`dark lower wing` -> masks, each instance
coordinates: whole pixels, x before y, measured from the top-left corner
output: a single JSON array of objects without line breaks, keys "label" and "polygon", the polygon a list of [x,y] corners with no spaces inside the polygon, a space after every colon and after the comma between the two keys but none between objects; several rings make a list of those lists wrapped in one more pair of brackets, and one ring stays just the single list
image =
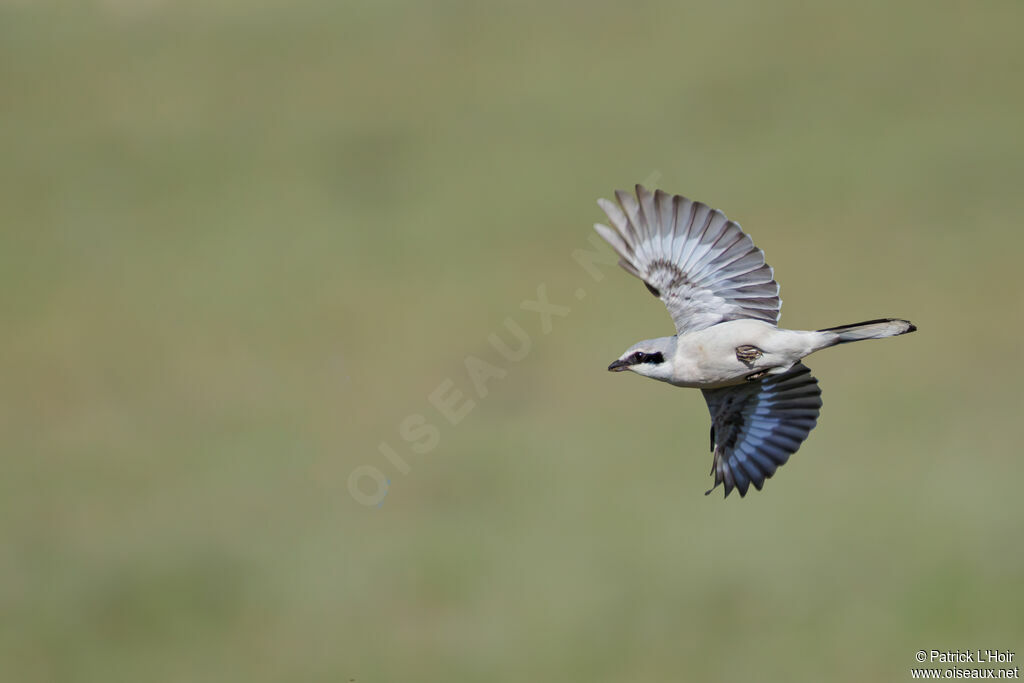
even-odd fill
[{"label": "dark lower wing", "polygon": [[785,373],[768,377],[762,381],[703,391],[710,412],[712,424],[713,473],[716,486],[723,483],[726,497],[735,487],[743,497],[752,483],[759,491],[767,479],[796,452],[816,424],[822,403],[818,382],[803,363],[798,363]]}]

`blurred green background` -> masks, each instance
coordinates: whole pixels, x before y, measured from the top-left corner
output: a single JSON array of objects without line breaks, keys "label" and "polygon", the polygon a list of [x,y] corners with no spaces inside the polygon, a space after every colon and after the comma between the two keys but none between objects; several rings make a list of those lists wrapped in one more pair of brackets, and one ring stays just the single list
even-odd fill
[{"label": "blurred green background", "polygon": [[[1024,150],[1020,3],[725,3],[688,7],[665,1],[565,3],[106,0],[86,3],[0,2],[0,426],[0,668],[4,681],[431,681],[908,680],[917,649],[1024,648],[1024,507],[1020,495],[1022,289],[1019,280]],[[627,273],[603,264],[596,282],[572,258],[602,216],[594,200],[641,181],[719,206],[755,236],[782,283],[784,327],[816,328],[883,316],[908,317],[921,327],[916,335],[823,352],[808,361],[824,391],[823,417],[803,448],[759,494],[709,498],[708,416],[700,394],[604,370],[633,341],[672,332],[665,310]],[[362,466],[391,480],[380,505],[363,505],[350,493],[350,475]],[[453,427],[427,399],[446,380],[475,406]],[[486,341],[494,332],[513,345],[509,317],[532,339],[526,359],[508,363]],[[540,286],[569,312],[544,333],[539,315],[520,307]],[[436,428],[437,448],[418,454],[398,431],[410,414]],[[502,368],[479,398],[463,363],[470,355]],[[404,475],[378,448],[383,441],[409,466]],[[372,478],[356,477],[365,501],[375,493]]]}]

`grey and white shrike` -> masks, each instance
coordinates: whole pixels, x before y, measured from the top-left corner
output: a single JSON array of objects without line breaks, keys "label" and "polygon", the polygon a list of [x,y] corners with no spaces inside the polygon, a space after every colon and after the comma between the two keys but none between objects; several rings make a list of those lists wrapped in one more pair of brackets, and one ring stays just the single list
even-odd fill
[{"label": "grey and white shrike", "polygon": [[678,334],[635,343],[607,368],[611,371],[629,371],[678,386],[701,388],[710,412],[714,487],[724,483],[725,497],[736,487],[743,497],[751,484],[758,490],[799,447],[816,424],[822,403],[818,383],[800,359],[818,350],[843,343],[901,335],[917,329],[908,320],[882,319],[812,331],[787,330],[777,327],[781,302],[773,271],[750,237],[720,211],[681,196],[649,191],[638,184],[635,196],[617,190],[618,204],[602,199],[598,201],[613,227],[597,224],[595,228],[620,256],[619,264],[666,304]]}]

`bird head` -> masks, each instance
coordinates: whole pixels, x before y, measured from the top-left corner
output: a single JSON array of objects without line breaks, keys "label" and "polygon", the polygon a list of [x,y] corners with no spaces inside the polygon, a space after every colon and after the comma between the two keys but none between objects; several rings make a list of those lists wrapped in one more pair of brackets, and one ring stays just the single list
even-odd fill
[{"label": "bird head", "polygon": [[676,337],[664,337],[656,339],[643,341],[633,345],[628,349],[616,360],[608,366],[608,371],[619,372],[628,370],[641,375],[664,381],[670,381],[672,374],[672,361],[675,353]]}]

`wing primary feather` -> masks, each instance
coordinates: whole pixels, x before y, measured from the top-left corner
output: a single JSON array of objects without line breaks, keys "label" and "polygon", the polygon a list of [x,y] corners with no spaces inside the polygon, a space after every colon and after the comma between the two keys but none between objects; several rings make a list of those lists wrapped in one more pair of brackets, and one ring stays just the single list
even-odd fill
[{"label": "wing primary feather", "polygon": [[725,497],[735,488],[744,496],[751,483],[759,490],[765,481],[797,451],[817,422],[821,407],[820,388],[817,381],[801,362],[782,374],[770,377],[757,384],[748,384],[703,391],[712,421],[714,488],[723,483]]},{"label": "wing primary feather", "polygon": [[635,250],[641,245],[644,236],[639,230],[639,219],[638,215],[639,207],[636,199],[630,194],[618,189],[615,193],[617,201],[618,201],[626,218],[626,225],[635,241],[633,245]]},{"label": "wing primary feather", "polygon": [[618,232],[602,224],[595,224],[594,228],[603,239],[617,252],[619,256],[625,259],[631,258],[631,250],[626,242],[622,238]]},{"label": "wing primary feather", "polygon": [[780,302],[777,284],[763,254],[735,222],[729,220],[722,212],[679,195],[670,195],[660,190],[650,191],[638,184],[634,194],[616,190],[614,202],[602,199],[598,203],[608,216],[610,226],[599,224],[595,228],[620,256],[620,265],[628,272],[644,281],[647,288],[665,303],[680,335],[725,321],[748,318],[777,324]]}]

